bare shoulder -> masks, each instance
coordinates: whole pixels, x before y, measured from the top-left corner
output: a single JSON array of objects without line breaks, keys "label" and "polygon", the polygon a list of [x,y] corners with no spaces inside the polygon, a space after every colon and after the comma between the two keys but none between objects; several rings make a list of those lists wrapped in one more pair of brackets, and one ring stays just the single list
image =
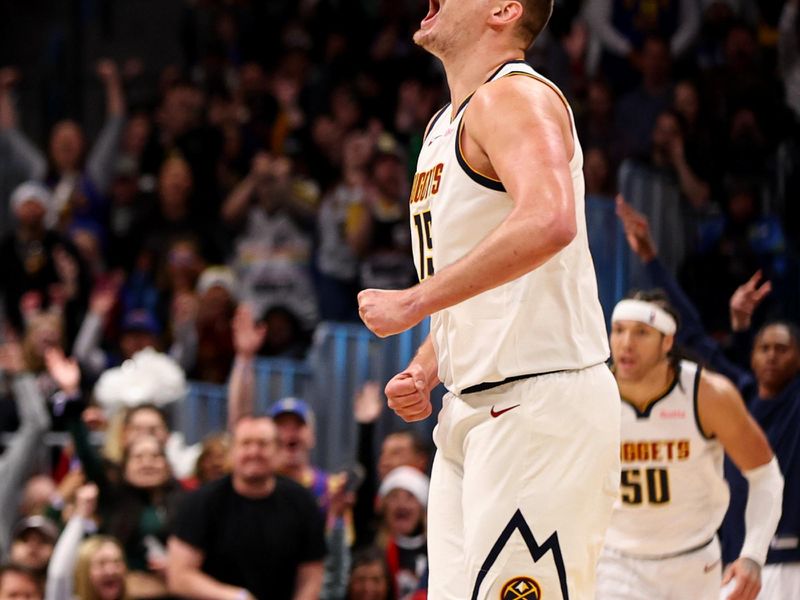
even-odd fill
[{"label": "bare shoulder", "polygon": [[741,396],[738,390],[728,378],[720,374],[711,371],[703,370],[700,376],[700,380],[698,390],[698,402],[702,408],[714,410],[735,406],[744,408],[744,404]]},{"label": "bare shoulder", "polygon": [[523,75],[517,75],[500,78],[480,87],[471,99],[464,116],[468,135],[481,145],[482,140],[494,137],[501,137],[508,143],[524,144],[526,140],[549,140],[561,149],[558,154],[564,153],[567,158],[573,155],[574,145],[571,121],[565,100],[556,89],[539,79]]},{"label": "bare shoulder", "polygon": [[523,75],[515,75],[501,78],[479,87],[470,102],[469,111],[474,115],[503,115],[505,119],[512,115],[514,119],[524,120],[545,117],[552,118],[569,125],[569,119],[566,102],[563,97],[554,87],[535,77]]}]

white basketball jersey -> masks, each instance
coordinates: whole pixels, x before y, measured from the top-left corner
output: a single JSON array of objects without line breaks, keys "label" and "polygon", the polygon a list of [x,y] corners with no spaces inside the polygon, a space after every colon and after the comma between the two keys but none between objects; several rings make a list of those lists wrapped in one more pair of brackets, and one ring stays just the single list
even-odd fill
[{"label": "white basketball jersey", "polygon": [[718,440],[707,438],[701,430],[697,410],[697,393],[701,369],[694,363],[681,360],[673,385],[662,397],[653,401],[642,412],[623,398],[622,409],[621,456],[622,473],[621,490],[605,540],[606,546],[633,556],[656,557],[679,553],[699,546],[713,538],[722,521],[728,506],[729,494],[723,475],[724,450]]},{"label": "white basketball jersey", "polygon": [[[572,242],[540,267],[517,279],[434,314],[431,319],[431,333],[439,364],[439,378],[451,392],[456,393],[481,383],[498,382],[513,377],[563,370],[579,369],[604,362],[609,354],[604,319],[598,297],[595,273],[588,246],[584,203],[583,154],[576,134],[572,112],[560,91],[523,61],[511,61],[500,68],[488,81],[511,75],[532,77],[557,92],[569,111],[575,150],[569,165],[575,201],[577,234]],[[462,121],[469,98],[454,112],[449,104],[435,117],[424,140],[410,198],[410,215],[414,257],[419,279],[423,280],[466,255],[504,220],[513,208],[513,201],[500,182],[474,171],[467,163],[460,150]]]}]

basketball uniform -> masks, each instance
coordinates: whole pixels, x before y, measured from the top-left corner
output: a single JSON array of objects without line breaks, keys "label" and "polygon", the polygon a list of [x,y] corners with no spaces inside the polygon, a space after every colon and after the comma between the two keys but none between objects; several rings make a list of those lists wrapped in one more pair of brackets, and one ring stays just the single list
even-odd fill
[{"label": "basketball uniform", "polygon": [[705,436],[700,426],[697,408],[697,394],[701,371],[694,362],[680,361],[671,389],[641,410],[622,399],[622,438],[620,454],[622,464],[621,493],[614,509],[598,571],[597,599],[606,600],[702,600],[719,598],[721,583],[720,549],[716,534],[726,511],[729,499],[728,488],[723,476],[724,450],[718,440]]},{"label": "basketball uniform", "polygon": [[[592,599],[595,565],[618,486],[619,398],[616,384],[605,363],[609,350],[585,228],[582,154],[570,108],[560,91],[521,60],[502,65],[488,81],[509,76],[527,76],[552,89],[563,101],[571,121],[575,150],[569,165],[575,199],[577,234],[572,242],[543,265],[523,276],[431,316],[431,335],[439,365],[439,377],[448,389],[434,434],[437,451],[433,467],[429,506],[430,600],[498,599]],[[424,140],[410,199],[410,217],[416,268],[421,281],[466,255],[507,217],[514,205],[501,182],[474,171],[461,153],[462,120],[470,99],[456,109],[448,105],[434,117]]]}]

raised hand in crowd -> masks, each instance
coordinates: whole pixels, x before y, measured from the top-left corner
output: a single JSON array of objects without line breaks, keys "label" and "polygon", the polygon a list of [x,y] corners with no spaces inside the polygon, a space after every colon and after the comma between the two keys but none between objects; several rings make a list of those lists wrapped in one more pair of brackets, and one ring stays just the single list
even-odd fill
[{"label": "raised hand in crowd", "polygon": [[102,319],[107,318],[116,304],[121,286],[122,282],[122,278],[113,278],[110,280],[96,285],[93,290],[90,299],[89,308],[90,312]]},{"label": "raised hand in crowd", "polygon": [[77,362],[74,358],[67,358],[61,348],[57,347],[49,347],[44,354],[45,364],[50,375],[62,391],[69,395],[78,393],[80,384],[81,376],[80,369]]},{"label": "raised hand in crowd", "polygon": [[124,114],[125,110],[125,104],[122,85],[122,81],[119,70],[115,62],[106,58],[98,61],[96,68],[96,72],[104,87],[106,96],[107,108],[107,113],[111,116],[120,116]]},{"label": "raised hand in crowd", "polygon": [[93,483],[89,483],[78,488],[75,493],[75,515],[87,520],[94,518],[98,504],[99,488]]},{"label": "raised hand in crowd", "polygon": [[753,314],[757,308],[768,294],[772,291],[772,285],[770,281],[761,281],[763,276],[760,269],[746,282],[737,288],[729,300],[731,327],[734,332],[740,332],[745,331],[750,328]]},{"label": "raised hand in crowd", "polygon": [[358,391],[354,399],[354,417],[356,422],[360,424],[365,424],[374,423],[380,416],[384,407],[384,403],[380,384],[374,381],[366,381]]},{"label": "raised hand in crowd", "polygon": [[267,334],[267,326],[263,323],[257,323],[254,318],[252,308],[247,304],[240,304],[236,311],[232,321],[232,328],[234,347],[237,357],[248,358],[252,358],[263,344]]},{"label": "raised hand in crowd", "polygon": [[650,231],[649,223],[646,217],[627,203],[622,195],[617,195],[616,200],[616,213],[622,223],[625,233],[627,241],[632,251],[645,263],[652,261],[657,255],[657,250]]}]

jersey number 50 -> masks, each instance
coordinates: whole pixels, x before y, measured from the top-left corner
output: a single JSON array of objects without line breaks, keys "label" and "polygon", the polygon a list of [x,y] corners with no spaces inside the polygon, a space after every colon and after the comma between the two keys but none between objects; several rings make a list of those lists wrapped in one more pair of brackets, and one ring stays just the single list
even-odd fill
[{"label": "jersey number 50", "polygon": [[644,502],[658,505],[667,503],[670,499],[669,481],[667,469],[661,468],[650,468],[646,469],[626,469],[621,471],[621,497],[623,504],[638,505]]},{"label": "jersey number 50", "polygon": [[419,259],[419,263],[417,266],[419,280],[422,281],[434,274],[434,270],[432,252],[432,217],[429,209],[420,213],[412,215],[416,231]]}]

